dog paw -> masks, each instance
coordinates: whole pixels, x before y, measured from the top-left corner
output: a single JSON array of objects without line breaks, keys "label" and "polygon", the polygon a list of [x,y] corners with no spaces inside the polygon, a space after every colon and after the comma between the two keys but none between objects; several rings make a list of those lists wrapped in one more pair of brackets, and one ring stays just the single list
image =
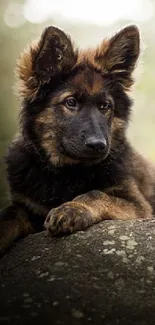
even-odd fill
[{"label": "dog paw", "polygon": [[46,229],[54,236],[65,235],[73,233],[77,231],[83,230],[92,225],[93,223],[93,217],[90,210],[88,208],[81,204],[77,202],[68,202],[70,203],[65,203],[58,207],[51,210],[48,214],[44,224]]}]

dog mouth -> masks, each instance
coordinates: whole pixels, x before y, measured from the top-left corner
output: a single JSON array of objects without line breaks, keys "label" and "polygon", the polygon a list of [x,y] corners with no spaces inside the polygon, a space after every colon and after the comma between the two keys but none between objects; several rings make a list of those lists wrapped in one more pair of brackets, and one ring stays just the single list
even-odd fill
[{"label": "dog mouth", "polygon": [[78,150],[76,146],[75,145],[70,148],[67,147],[70,147],[65,144],[62,144],[60,150],[62,154],[72,159],[78,160],[82,162],[83,163],[97,163],[103,160],[105,160],[109,153],[109,149],[104,152],[101,150]]}]

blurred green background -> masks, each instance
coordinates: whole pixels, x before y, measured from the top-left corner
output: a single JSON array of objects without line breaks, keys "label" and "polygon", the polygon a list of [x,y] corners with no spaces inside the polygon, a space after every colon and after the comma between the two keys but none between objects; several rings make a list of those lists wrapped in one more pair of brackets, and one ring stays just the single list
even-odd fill
[{"label": "blurred green background", "polygon": [[155,0],[132,0],[128,1],[122,0],[97,0],[93,2],[85,0],[81,1],[61,0],[54,1],[50,0],[1,0],[0,3],[0,208],[8,204],[8,191],[6,181],[4,164],[3,160],[7,147],[17,130],[18,120],[18,114],[20,105],[14,94],[13,87],[15,81],[14,70],[18,56],[25,46],[38,36],[44,27],[48,25],[55,25],[63,29],[71,35],[76,44],[82,47],[88,47],[97,45],[103,38],[111,35],[126,25],[135,23],[140,27],[142,41],[141,44],[142,52],[140,62],[136,74],[136,83],[133,95],[135,102],[133,109],[132,122],[129,127],[128,136],[135,147],[143,154],[150,159],[155,160],[155,147],[154,143],[155,133]]}]

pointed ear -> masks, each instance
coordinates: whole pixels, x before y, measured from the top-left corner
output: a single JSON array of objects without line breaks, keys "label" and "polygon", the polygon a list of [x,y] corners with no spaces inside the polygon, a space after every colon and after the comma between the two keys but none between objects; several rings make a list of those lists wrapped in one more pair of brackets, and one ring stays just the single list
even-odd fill
[{"label": "pointed ear", "polygon": [[77,54],[74,50],[69,36],[59,29],[55,27],[51,26],[44,30],[39,41],[35,44],[28,48],[20,58],[17,65],[17,73],[19,80],[19,85],[18,89],[20,93],[21,97],[28,97],[32,99],[36,98],[39,88],[44,84],[49,83],[53,79],[59,75],[64,74],[70,70],[76,62],[77,58]]},{"label": "pointed ear", "polygon": [[55,27],[48,27],[43,33],[40,42],[40,49],[36,58],[36,60],[34,63],[34,68],[37,74],[40,78],[41,80],[48,81],[52,75],[53,76],[58,75],[61,71],[65,72],[75,64],[76,58],[74,53],[72,44],[70,39],[64,32],[59,29]]},{"label": "pointed ear", "polygon": [[123,29],[108,41],[104,41],[101,46],[98,50],[95,58],[97,62],[102,67],[103,73],[112,75],[119,82],[127,89],[132,85],[132,77],[131,75],[135,67],[139,54],[140,48],[139,50],[140,44],[139,31],[137,27],[133,25]]}]

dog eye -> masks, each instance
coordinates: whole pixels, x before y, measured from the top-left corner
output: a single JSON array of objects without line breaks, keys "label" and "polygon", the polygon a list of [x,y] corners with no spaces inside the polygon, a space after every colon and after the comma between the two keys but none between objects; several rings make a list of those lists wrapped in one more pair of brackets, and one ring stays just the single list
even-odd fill
[{"label": "dog eye", "polygon": [[105,111],[105,112],[112,108],[112,103],[108,101],[104,103],[101,103],[99,106],[100,110]]},{"label": "dog eye", "polygon": [[67,108],[70,108],[73,109],[71,108],[76,109],[77,107],[77,102],[75,98],[74,97],[70,97],[65,100],[65,104]]}]

